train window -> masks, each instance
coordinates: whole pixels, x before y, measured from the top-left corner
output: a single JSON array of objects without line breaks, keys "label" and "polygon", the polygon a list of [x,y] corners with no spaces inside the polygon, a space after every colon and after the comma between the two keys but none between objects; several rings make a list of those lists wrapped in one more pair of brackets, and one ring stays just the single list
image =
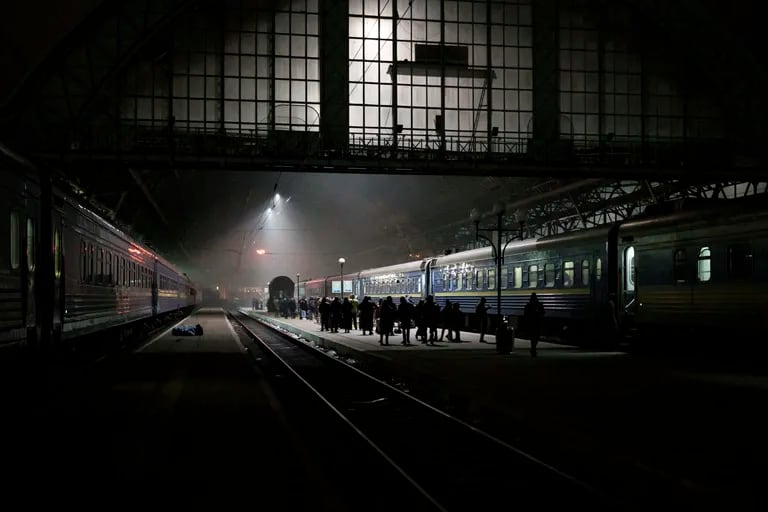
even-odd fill
[{"label": "train window", "polygon": [[581,280],[582,286],[589,286],[590,275],[589,260],[586,259],[582,261]]},{"label": "train window", "polygon": [[88,271],[88,282],[93,282],[94,272],[94,251],[93,244],[89,242],[88,247],[88,267],[87,265]]},{"label": "train window", "polygon": [[572,287],[574,283],[574,261],[565,261],[563,264],[563,287],[568,288]]},{"label": "train window", "polygon": [[518,288],[518,289],[522,287],[522,267],[518,266],[516,266],[515,268],[514,266],[513,284],[514,288]]},{"label": "train window", "polygon": [[674,254],[674,279],[675,283],[679,284],[683,284],[687,282],[686,272],[687,262],[687,253],[686,249],[677,249]]},{"label": "train window", "polygon": [[479,271],[478,272],[478,289],[486,289],[486,270],[481,270]]},{"label": "train window", "polygon": [[10,213],[10,266],[12,270],[18,269],[20,265],[20,243],[21,239],[20,235],[19,214],[15,210]]},{"label": "train window", "polygon": [[698,255],[697,268],[697,278],[699,282],[708,282],[711,277],[711,252],[709,247],[702,247],[699,251]]},{"label": "train window", "polygon": [[751,277],[752,273],[752,261],[753,257],[750,245],[746,243],[740,243],[728,246],[728,260],[729,278],[736,279],[742,279]]},{"label": "train window", "polygon": [[26,246],[28,271],[33,272],[35,268],[35,229],[34,222],[32,218],[27,218],[27,242]]},{"label": "train window", "polygon": [[128,284],[127,281],[128,281],[127,276],[127,266],[124,257],[121,257],[122,282],[122,286],[126,286]]},{"label": "train window", "polygon": [[602,277],[602,263],[601,258],[597,258],[596,260],[595,269],[595,279],[596,281],[600,281]]},{"label": "train window", "polygon": [[501,289],[507,289],[508,287],[508,269],[506,266],[501,268],[501,279],[500,281]]},{"label": "train window", "polygon": [[555,265],[551,263],[544,264],[545,284],[546,287],[555,287]]},{"label": "train window", "polygon": [[456,290],[460,291],[461,290],[463,289],[464,281],[464,273],[459,272],[461,273],[457,273]]},{"label": "train window", "polygon": [[107,250],[106,255],[105,282],[110,285],[112,284],[112,262],[113,256],[111,252]]},{"label": "train window", "polygon": [[105,270],[105,255],[104,250],[100,248],[98,254],[97,271],[98,273],[97,278],[97,282],[101,283],[104,282]]},{"label": "train window", "polygon": [[496,288],[496,270],[494,269],[488,269],[488,284],[487,289],[491,290]]},{"label": "train window", "polygon": [[536,288],[538,284],[538,265],[530,265],[528,268],[528,288]]},{"label": "train window", "polygon": [[634,248],[630,246],[624,251],[624,277],[625,291],[634,291],[635,287],[635,253]]},{"label": "train window", "polygon": [[55,229],[54,234],[53,246],[54,270],[54,275],[55,279],[60,279],[61,275],[61,234],[59,229]]},{"label": "train window", "polygon": [[81,268],[80,277],[82,282],[86,282],[87,280],[88,256],[87,245],[85,241],[81,241]]}]

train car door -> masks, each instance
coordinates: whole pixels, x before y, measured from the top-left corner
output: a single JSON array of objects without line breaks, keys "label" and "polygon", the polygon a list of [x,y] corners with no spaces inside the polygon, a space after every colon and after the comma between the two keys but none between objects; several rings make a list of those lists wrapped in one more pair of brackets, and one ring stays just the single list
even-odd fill
[{"label": "train car door", "polygon": [[25,301],[25,324],[27,331],[27,342],[33,345],[37,345],[38,337],[36,317],[37,311],[36,305],[35,282],[37,235],[37,226],[36,217],[33,216],[33,210],[28,205],[27,216],[24,222],[23,235],[23,244],[22,279]]},{"label": "train car door", "polygon": [[622,308],[625,314],[630,314],[634,313],[637,290],[636,275],[637,277],[635,247],[630,245],[623,248],[621,263],[621,302]]},{"label": "train car door", "polygon": [[62,215],[58,210],[54,210],[52,222],[53,228],[53,242],[52,246],[53,252],[53,299],[52,318],[53,340],[54,344],[58,344],[62,338],[64,310],[65,291],[64,278],[64,257],[62,233],[63,233],[63,224]]}]

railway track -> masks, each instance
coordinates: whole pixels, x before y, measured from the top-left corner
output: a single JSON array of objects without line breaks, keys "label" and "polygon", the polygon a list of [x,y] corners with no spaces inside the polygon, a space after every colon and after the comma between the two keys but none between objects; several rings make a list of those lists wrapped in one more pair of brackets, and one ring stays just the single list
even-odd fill
[{"label": "railway track", "polygon": [[351,436],[358,436],[399,474],[405,484],[416,490],[434,510],[455,511],[471,510],[476,511],[515,507],[545,509],[566,506],[574,509],[609,510],[623,508],[583,482],[532,456],[386,383],[376,379],[345,363],[239,312],[230,312],[230,318],[237,322],[264,354],[283,369],[283,377],[288,375],[300,382],[346,424]]}]

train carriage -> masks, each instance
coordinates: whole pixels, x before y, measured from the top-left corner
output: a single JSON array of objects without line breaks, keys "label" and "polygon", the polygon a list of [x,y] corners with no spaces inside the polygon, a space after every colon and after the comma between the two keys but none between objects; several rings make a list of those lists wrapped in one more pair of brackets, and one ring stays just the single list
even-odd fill
[{"label": "train carriage", "polygon": [[621,226],[617,250],[620,272],[617,276],[622,315],[629,325],[646,332],[646,338],[667,333],[679,334],[679,330],[696,331],[701,335],[716,336],[728,333],[755,333],[764,330],[763,320],[768,314],[768,235],[768,211],[739,207],[701,209],[629,221]]},{"label": "train carriage", "polygon": [[149,249],[136,242],[97,214],[80,204],[45,178],[28,162],[1,146],[4,154],[0,163],[3,178],[0,182],[0,210],[8,219],[1,224],[0,235],[9,247],[0,253],[0,346],[36,345],[39,340],[46,344],[94,332],[175,311],[187,311],[199,304],[200,296],[187,276]]},{"label": "train carriage", "polygon": [[432,259],[424,259],[380,268],[363,270],[358,275],[360,297],[368,296],[375,301],[391,296],[397,305],[400,297],[409,297],[417,301],[427,296],[428,292],[427,269]]}]

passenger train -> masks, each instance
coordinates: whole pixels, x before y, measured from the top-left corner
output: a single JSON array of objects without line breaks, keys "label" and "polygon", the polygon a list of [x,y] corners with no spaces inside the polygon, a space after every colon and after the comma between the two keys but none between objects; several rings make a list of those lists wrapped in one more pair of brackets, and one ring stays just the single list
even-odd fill
[{"label": "passenger train", "polygon": [[[731,200],[722,205],[712,201],[689,208],[672,203],[649,209],[640,217],[578,232],[509,242],[500,272],[501,312],[515,326],[533,291],[545,306],[544,331],[551,338],[574,344],[611,343],[621,339],[650,340],[660,336],[694,332],[702,337],[761,332],[768,314],[768,211],[760,197],[747,200]],[[476,328],[475,308],[481,297],[486,297],[492,324],[497,323],[496,265],[491,246],[343,275],[345,294],[366,295],[376,300],[391,295],[397,304],[401,295],[417,301],[432,294],[442,307],[447,300],[459,303],[468,329]],[[340,275],[300,283],[299,294],[309,297],[333,296],[339,293]]]},{"label": "passenger train", "polygon": [[68,195],[48,179],[42,179],[32,165],[1,147],[5,153],[0,161],[0,214],[4,219],[0,224],[0,313],[0,346],[56,347],[82,335],[154,320],[169,313],[190,311],[200,304],[201,294],[187,276],[154,251],[138,242]]}]

